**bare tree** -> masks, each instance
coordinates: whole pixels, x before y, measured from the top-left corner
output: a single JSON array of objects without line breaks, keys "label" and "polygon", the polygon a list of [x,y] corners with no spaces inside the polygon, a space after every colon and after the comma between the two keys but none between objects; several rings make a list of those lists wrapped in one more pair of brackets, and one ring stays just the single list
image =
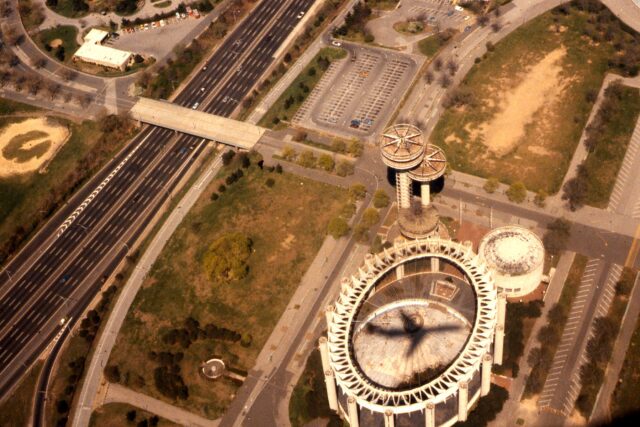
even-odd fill
[{"label": "bare tree", "polygon": [[37,69],[43,68],[46,64],[47,61],[46,60],[44,57],[40,57],[34,61],[33,62],[33,67]]},{"label": "bare tree", "polygon": [[81,95],[80,104],[83,108],[85,108],[89,106],[93,101],[94,99],[92,95],[87,93],[83,94],[85,95]]},{"label": "bare tree", "polygon": [[7,1],[3,1],[0,5],[0,16],[6,18],[10,16],[12,12],[11,4]]},{"label": "bare tree", "polygon": [[24,73],[20,72],[14,74],[14,88],[18,91],[22,91],[27,79]]},{"label": "bare tree", "polygon": [[458,65],[455,60],[451,58],[447,62],[447,68],[451,76],[455,75],[455,74],[458,69]]},{"label": "bare tree", "polygon": [[42,88],[43,82],[42,78],[39,76],[29,76],[28,83],[29,92],[33,95],[37,95],[37,94],[40,90]]},{"label": "bare tree", "polygon": [[445,73],[443,73],[440,78],[440,84],[442,88],[446,88],[450,86],[452,82],[450,77]]},{"label": "bare tree", "polygon": [[67,68],[63,68],[61,72],[61,76],[66,82],[73,80],[77,77],[77,73],[76,72],[72,70]]},{"label": "bare tree", "polygon": [[488,15],[487,14],[483,14],[479,16],[478,15],[477,21],[480,26],[484,27],[489,23],[490,19]]},{"label": "bare tree", "polygon": [[491,26],[492,31],[497,33],[502,28],[500,23],[496,21]]},{"label": "bare tree", "polygon": [[0,87],[3,87],[10,83],[11,79],[12,79],[12,75],[11,71],[7,70],[2,70],[4,71],[0,71]]},{"label": "bare tree", "polygon": [[425,80],[427,84],[431,84],[433,82],[434,78],[434,74],[430,70],[426,72],[425,76]]},{"label": "bare tree", "polygon": [[20,63],[20,61],[16,54],[11,54],[11,55],[8,62],[10,67],[17,67]]},{"label": "bare tree", "polygon": [[57,83],[50,81],[46,86],[46,90],[49,95],[51,100],[53,101],[56,96],[57,96],[61,89],[61,85]]},{"label": "bare tree", "polygon": [[495,17],[496,17],[496,18],[501,16],[501,12],[499,7],[496,7],[493,12]]},{"label": "bare tree", "polygon": [[438,58],[435,59],[434,63],[434,67],[436,71],[440,71],[442,69],[443,63],[442,59],[438,57]]},{"label": "bare tree", "polygon": [[68,91],[65,91],[63,95],[63,99],[65,103],[70,103],[73,97],[73,96],[72,92]]}]

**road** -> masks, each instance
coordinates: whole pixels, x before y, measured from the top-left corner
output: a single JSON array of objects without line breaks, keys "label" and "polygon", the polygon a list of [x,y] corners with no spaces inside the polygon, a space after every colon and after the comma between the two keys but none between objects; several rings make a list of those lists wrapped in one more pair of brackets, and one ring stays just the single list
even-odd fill
[{"label": "road", "polygon": [[[63,208],[52,219],[0,273],[0,395],[4,397],[20,378],[25,368],[31,365],[57,332],[60,318],[80,314],[102,285],[102,279],[109,275],[130,250],[153,216],[157,208],[165,199],[201,152],[206,141],[157,127],[145,127],[135,139]],[[198,73],[184,88],[174,101],[180,105],[190,106],[199,101],[201,110],[227,116],[235,109],[235,100],[242,99],[273,60],[272,56],[295,24],[299,13],[308,9],[313,0],[264,0],[243,20],[205,64],[206,70]]]}]

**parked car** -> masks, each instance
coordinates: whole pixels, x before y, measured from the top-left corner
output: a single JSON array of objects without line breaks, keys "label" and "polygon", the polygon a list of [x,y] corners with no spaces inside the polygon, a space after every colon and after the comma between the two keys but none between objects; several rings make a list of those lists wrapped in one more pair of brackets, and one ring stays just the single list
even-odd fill
[{"label": "parked car", "polygon": [[195,110],[199,107],[200,103],[199,102],[195,102],[192,107],[193,110]]},{"label": "parked car", "polygon": [[342,45],[341,42],[337,41],[338,40],[333,40],[331,44],[334,46],[339,47]]}]

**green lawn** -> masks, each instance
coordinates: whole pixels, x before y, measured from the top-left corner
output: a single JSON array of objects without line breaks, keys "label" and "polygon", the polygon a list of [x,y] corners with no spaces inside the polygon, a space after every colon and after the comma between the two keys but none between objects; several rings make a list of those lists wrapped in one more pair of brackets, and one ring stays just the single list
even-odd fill
[{"label": "green lawn", "polygon": [[595,148],[589,154],[583,165],[586,171],[587,181],[586,203],[594,207],[605,208],[608,204],[611,193],[615,184],[617,174],[624,159],[629,142],[640,113],[640,90],[620,85],[612,84],[606,92],[606,97],[598,114],[596,124],[600,124],[599,131],[592,132]]},{"label": "green lawn", "polygon": [[34,395],[35,395],[38,376],[42,367],[42,362],[37,362],[23,379],[15,390],[0,406],[0,425],[4,427],[23,427],[29,424]]},{"label": "green lawn", "polygon": [[342,49],[330,48],[322,48],[308,65],[301,72],[291,84],[271,107],[261,120],[259,124],[266,127],[277,128],[281,121],[286,121],[291,120],[297,111],[320,80],[329,66],[328,64],[332,62],[346,57],[346,51]]},{"label": "green lawn", "polygon": [[[239,384],[229,379],[211,382],[198,375],[198,365],[214,355],[222,357],[232,369],[242,372],[250,369],[323,240],[329,220],[338,213],[348,200],[347,191],[292,175],[266,171],[254,165],[245,170],[242,177],[234,183],[226,185],[221,177],[208,188],[171,238],[134,301],[118,339],[109,364],[118,366],[124,378],[134,375],[140,377],[135,381],[122,380],[124,384],[155,397],[172,401],[159,391],[154,382],[154,370],[158,365],[150,351],[182,352],[185,356],[179,363],[181,375],[188,390],[189,399],[172,402],[209,418],[216,418],[224,412]],[[203,258],[210,244],[232,232],[248,237],[251,241],[251,253],[247,261],[248,275],[242,279],[228,282],[210,278],[203,269]],[[168,341],[169,331],[185,326],[187,316],[199,321],[201,331],[210,327],[225,328],[242,335],[242,341],[203,338],[198,332],[188,344],[172,344]],[[223,171],[223,176],[227,176],[239,166],[237,162]],[[220,192],[219,185],[225,185],[226,191]],[[215,192],[217,199],[211,200]]]},{"label": "green lawn", "polygon": [[[495,176],[504,183],[523,181],[527,188],[534,191],[544,189],[550,194],[558,191],[593,104],[593,94],[597,94],[606,72],[611,71],[611,67],[621,68],[623,72],[634,72],[634,66],[623,64],[614,46],[622,46],[628,50],[637,49],[634,35],[624,32],[618,21],[605,11],[595,17],[567,5],[568,13],[548,12],[519,28],[496,45],[466,76],[457,93],[459,101],[446,110],[431,136],[431,141],[444,148],[451,165],[455,169],[483,177]],[[509,114],[503,114],[508,93],[515,93],[523,83],[533,86],[533,93],[538,86],[535,79],[548,82],[551,77],[540,71],[542,77],[531,76],[527,73],[551,52],[562,53],[559,59],[557,83],[550,88],[562,87],[554,101],[541,102],[546,95],[526,92],[518,104],[509,106]],[[536,105],[540,107],[516,122],[523,133],[514,135],[515,145],[506,145],[506,151],[490,150],[486,143],[504,130],[513,131],[515,116],[528,104]],[[606,23],[610,19],[612,41],[607,43],[590,20],[601,18]],[[505,119],[506,124],[490,134],[485,133],[488,126],[498,117]],[[595,42],[584,34],[593,34],[603,40]]]},{"label": "green lawn", "polygon": [[450,40],[454,33],[453,31],[446,31],[439,34],[434,34],[427,37],[423,39],[418,42],[418,48],[420,52],[425,56],[429,58],[435,57],[442,47],[444,47],[449,40]]},{"label": "green lawn", "polygon": [[[52,57],[62,62],[71,62],[73,55],[78,48],[76,37],[77,37],[77,28],[74,26],[59,26],[52,28],[43,30],[36,35],[36,39],[41,48]],[[54,47],[57,41],[61,41],[61,46]]]},{"label": "green lawn", "polygon": [[[92,414],[89,424],[90,427],[120,427],[126,425],[139,425],[146,420],[149,424],[147,425],[152,425],[152,418],[156,416],[149,412],[140,409],[128,404],[122,403],[110,403],[96,409]],[[157,427],[173,427],[179,425],[162,418],[158,418]],[[127,414],[132,412],[134,411],[135,415],[131,420],[127,418]]]}]

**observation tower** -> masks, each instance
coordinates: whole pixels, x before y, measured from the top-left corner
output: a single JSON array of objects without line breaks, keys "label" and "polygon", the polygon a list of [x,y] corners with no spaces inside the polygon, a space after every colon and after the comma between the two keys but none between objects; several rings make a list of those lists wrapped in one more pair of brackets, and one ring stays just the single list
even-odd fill
[{"label": "observation tower", "polygon": [[468,412],[480,396],[486,395],[490,388],[492,363],[501,361],[503,337],[495,331],[504,328],[506,300],[498,296],[492,273],[470,245],[437,238],[419,240],[398,239],[394,245],[381,253],[367,256],[357,275],[342,279],[340,293],[335,303],[326,308],[327,336],[320,338],[319,346],[330,408],[348,420],[351,427],[382,425],[386,427],[403,426],[449,426],[466,419]]},{"label": "observation tower", "polygon": [[[396,195],[399,212],[398,221],[401,233],[407,238],[418,239],[434,236],[438,233],[439,216],[437,211],[430,202],[430,183],[444,175],[446,168],[446,158],[442,149],[434,145],[425,143],[420,129],[410,124],[396,124],[386,129],[381,135],[379,144],[383,163],[396,172]],[[413,181],[420,182],[420,202],[414,201],[412,192]]]}]

